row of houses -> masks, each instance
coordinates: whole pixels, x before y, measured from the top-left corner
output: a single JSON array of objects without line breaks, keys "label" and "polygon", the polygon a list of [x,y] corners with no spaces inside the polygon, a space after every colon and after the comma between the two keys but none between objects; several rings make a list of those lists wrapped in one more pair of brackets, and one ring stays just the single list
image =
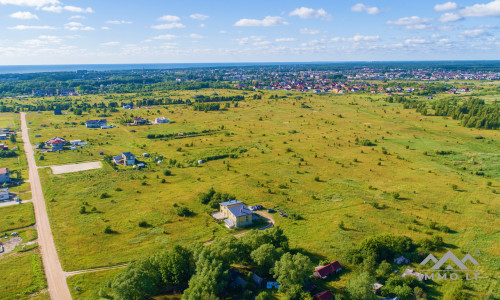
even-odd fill
[{"label": "row of houses", "polygon": [[10,136],[15,134],[15,133],[12,129],[8,128],[0,128],[0,140],[7,140]]},{"label": "row of houses", "polygon": [[[67,88],[63,89],[56,89],[56,91],[55,95],[60,96],[76,96],[80,95],[76,92],[74,88]],[[54,92],[51,90],[32,90],[32,96],[35,97],[49,97],[54,96]]]},{"label": "row of houses", "polygon": [[154,119],[152,123],[148,120],[141,117],[139,117],[133,120],[133,125],[141,125],[160,124],[165,124],[170,122],[170,120],[165,118],[166,117],[159,117]]}]

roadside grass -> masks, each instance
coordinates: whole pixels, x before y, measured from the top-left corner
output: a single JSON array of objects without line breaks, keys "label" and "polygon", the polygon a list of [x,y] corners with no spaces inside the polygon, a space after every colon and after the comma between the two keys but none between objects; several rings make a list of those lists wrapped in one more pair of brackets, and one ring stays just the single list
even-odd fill
[{"label": "roadside grass", "polygon": [[26,227],[31,225],[35,223],[34,208],[32,202],[18,204],[4,207],[0,207],[0,233],[7,231]]},{"label": "roadside grass", "polygon": [[[263,93],[263,100],[245,100],[223,112],[197,112],[184,105],[175,105],[120,111],[107,118],[109,123],[120,127],[107,130],[85,128],[79,124],[85,120],[98,118],[95,112],[84,116],[65,115],[48,117],[50,113],[27,114],[34,130],[29,135],[42,134],[43,141],[55,136],[89,141],[89,145],[79,152],[46,153],[40,165],[55,165],[100,159],[99,151],[115,156],[128,150],[147,163],[147,168],[139,171],[121,165],[116,172],[104,163],[102,169],[54,176],[48,168],[39,170],[42,181],[53,233],[63,268],[67,271],[118,264],[138,259],[166,247],[206,241],[233,233],[214,222],[207,212],[211,210],[198,202],[197,195],[213,187],[216,191],[232,193],[248,205],[262,204],[266,208],[277,208],[287,214],[288,218],[273,214],[277,225],[284,229],[293,247],[304,249],[318,264],[320,260],[337,260],[349,267],[343,260],[346,251],[367,237],[382,233],[392,233],[418,239],[439,235],[449,244],[463,252],[477,250],[482,271],[497,277],[500,257],[500,238],[493,224],[498,223],[498,212],[500,184],[499,131],[473,129],[461,127],[456,120],[424,116],[399,104],[387,104],[377,95],[316,95],[272,91]],[[144,126],[121,126],[116,121],[124,114],[149,118],[164,116],[176,122],[171,124]],[[191,163],[215,149],[230,149],[242,146],[246,151],[233,158],[216,159],[199,165]],[[219,130],[213,135],[166,140],[146,138],[148,134],[171,134],[204,130]],[[352,275],[348,273],[326,284],[333,289],[343,288]],[[195,214],[190,217],[177,217],[174,205],[187,207]],[[201,91],[170,92],[170,97],[191,97]],[[143,152],[164,157],[159,166],[149,158],[140,157]],[[476,288],[475,296],[484,296],[486,289]],[[364,147],[362,141],[367,139],[376,145]],[[144,220],[152,227],[142,228],[137,225]],[[285,97],[280,99],[268,99],[275,94]],[[108,225],[113,234],[103,233]],[[164,176],[165,170],[170,170],[173,176]],[[79,213],[83,205],[86,213]],[[342,220],[344,229],[338,227]]]},{"label": "roadside grass", "polygon": [[96,272],[92,272],[81,274],[74,275],[67,278],[67,283],[73,299],[77,300],[82,299],[82,300],[91,299],[98,299],[105,295],[99,295],[101,288],[110,284],[115,276],[124,269],[113,269],[111,270],[105,270]]},{"label": "roadside grass", "polygon": [[[47,285],[43,269],[41,257],[39,254],[31,253],[24,254],[12,256],[6,258],[0,259],[0,269],[4,270],[0,279],[0,299],[31,299],[31,295],[45,289]],[[48,299],[43,294],[36,299]]]}]

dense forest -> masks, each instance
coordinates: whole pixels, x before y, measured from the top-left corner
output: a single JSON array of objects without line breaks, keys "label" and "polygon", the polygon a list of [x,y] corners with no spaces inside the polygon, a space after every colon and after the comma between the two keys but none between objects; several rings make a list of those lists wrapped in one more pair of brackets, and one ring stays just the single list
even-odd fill
[{"label": "dense forest", "polygon": [[[462,126],[487,129],[500,129],[500,103],[496,102],[487,105],[484,100],[471,97],[465,100],[457,98],[443,99],[428,105],[428,103],[417,99],[412,99],[402,96],[386,97],[384,101],[391,103],[402,103],[404,108],[407,109],[411,108],[424,115],[443,116],[450,117],[455,120],[459,120]],[[432,108],[433,112],[429,112],[428,108]]]}]

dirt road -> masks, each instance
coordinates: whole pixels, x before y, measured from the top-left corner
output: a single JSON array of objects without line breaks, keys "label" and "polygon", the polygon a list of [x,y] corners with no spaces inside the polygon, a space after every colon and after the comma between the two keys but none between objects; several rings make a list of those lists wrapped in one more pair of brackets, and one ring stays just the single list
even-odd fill
[{"label": "dirt road", "polygon": [[47,278],[48,288],[51,299],[58,300],[62,300],[71,299],[71,297],[64,273],[59,260],[51,230],[39,175],[34,156],[34,151],[29,139],[28,130],[26,120],[26,114],[21,111],[21,120],[22,136],[29,169],[29,176],[31,184],[32,199],[34,206],[39,246],[42,255],[44,270]]}]

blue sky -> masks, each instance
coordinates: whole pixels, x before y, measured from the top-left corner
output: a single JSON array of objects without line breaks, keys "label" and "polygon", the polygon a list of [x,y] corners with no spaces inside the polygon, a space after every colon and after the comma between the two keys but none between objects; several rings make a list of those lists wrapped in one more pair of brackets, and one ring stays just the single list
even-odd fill
[{"label": "blue sky", "polygon": [[145,0],[141,1],[113,0],[0,0],[0,65],[61,64],[232,62],[346,61],[415,60],[451,60],[500,59],[500,0],[462,1],[398,1],[394,0],[372,1],[313,1],[275,1],[195,0],[173,1]]}]

